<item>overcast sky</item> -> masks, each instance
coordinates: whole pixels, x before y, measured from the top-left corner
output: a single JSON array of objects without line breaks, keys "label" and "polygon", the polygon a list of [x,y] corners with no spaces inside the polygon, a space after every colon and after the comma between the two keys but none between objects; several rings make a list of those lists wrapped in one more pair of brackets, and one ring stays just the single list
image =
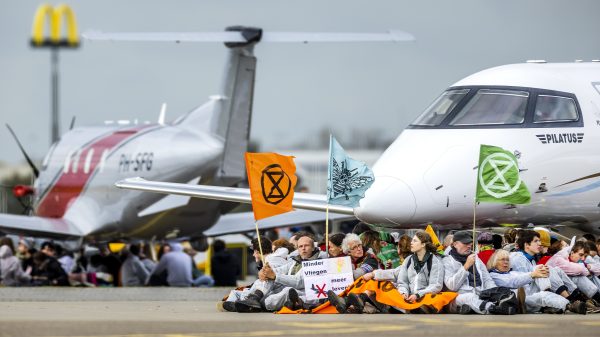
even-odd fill
[{"label": "overcast sky", "polygon": [[[348,137],[354,129],[376,129],[387,137],[395,137],[446,87],[471,73],[490,67],[533,59],[568,62],[578,59],[600,59],[600,1],[551,1],[545,0],[459,1],[354,1],[350,0],[272,1],[152,1],[144,0],[112,1],[72,0],[67,2],[74,9],[80,30],[127,31],[220,31],[230,25],[253,25],[269,31],[383,32],[389,29],[399,29],[412,33],[417,39],[415,43],[341,44],[265,44],[257,46],[258,67],[251,137],[261,142],[261,151],[275,151],[315,135],[320,128],[331,128],[340,138]],[[208,96],[218,92],[226,49],[220,44],[124,43],[84,42],[79,51],[61,51],[60,106],[62,132],[66,130],[72,117],[76,116],[78,125],[102,124],[105,119],[156,120],[163,102],[168,104],[167,119],[171,120],[206,101]],[[21,155],[3,124],[8,123],[13,127],[32,156],[41,159],[50,146],[50,58],[48,50],[34,50],[29,47],[33,15],[40,2],[28,0],[13,1],[0,0],[0,145],[0,162],[21,163]]]}]

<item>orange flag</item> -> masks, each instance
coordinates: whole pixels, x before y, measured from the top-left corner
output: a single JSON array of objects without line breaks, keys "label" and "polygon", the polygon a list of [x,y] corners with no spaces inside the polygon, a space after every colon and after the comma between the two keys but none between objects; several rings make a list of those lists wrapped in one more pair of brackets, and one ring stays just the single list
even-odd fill
[{"label": "orange flag", "polygon": [[292,156],[285,156],[274,153],[247,153],[245,155],[248,180],[251,193],[252,204],[255,220],[258,220],[286,212],[292,211],[292,202],[297,179],[295,175],[296,168]]}]

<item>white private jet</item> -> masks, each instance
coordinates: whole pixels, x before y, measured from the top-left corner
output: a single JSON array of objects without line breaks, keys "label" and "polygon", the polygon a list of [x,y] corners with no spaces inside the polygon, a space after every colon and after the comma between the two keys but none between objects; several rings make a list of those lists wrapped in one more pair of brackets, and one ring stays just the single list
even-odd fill
[{"label": "white private jet", "polygon": [[[91,32],[84,35],[86,39],[119,41],[224,42],[229,51],[221,92],[203,105],[179,117],[173,122],[165,123],[164,108],[157,123],[137,125],[122,122],[96,127],[76,127],[63,134],[60,140],[52,145],[39,171],[16,140],[37,177],[34,188],[21,186],[14,189],[17,196],[33,195],[33,214],[29,216],[0,214],[0,231],[14,234],[86,241],[107,241],[118,239],[202,238],[206,230],[217,223],[221,226],[207,235],[216,235],[253,230],[252,213],[226,214],[238,204],[229,202],[195,199],[188,196],[162,196],[134,191],[120,190],[114,187],[114,182],[136,174],[151,180],[192,184],[202,183],[205,188],[228,188],[244,181],[246,177],[243,157],[248,147],[257,60],[252,50],[258,42],[335,42],[410,41],[415,39],[412,35],[399,31],[380,34],[348,33],[288,33],[264,32],[258,28],[236,26],[227,28],[225,32],[205,33],[110,33]],[[287,214],[265,221],[264,227],[300,224],[323,220],[324,216],[321,212],[307,211]],[[338,213],[337,219],[349,217]]]},{"label": "white private jet", "polygon": [[[527,63],[501,66],[478,72],[452,85],[435,100],[395,141],[382,155],[373,167],[375,181],[355,209],[339,206],[330,206],[335,212],[352,215],[367,223],[397,228],[414,228],[431,223],[441,225],[446,228],[472,226],[473,218],[476,177],[480,144],[499,146],[514,153],[519,162],[519,170],[522,181],[532,193],[531,204],[523,205],[480,203],[476,209],[476,221],[477,225],[518,224],[554,225],[563,224],[587,232],[600,232],[600,155],[596,155],[600,140],[600,61],[550,64],[543,61],[532,61]],[[116,184],[122,188],[182,195],[193,197],[242,202],[250,202],[250,195],[247,189],[163,183],[133,179],[127,179]],[[328,207],[325,196],[296,193],[293,205],[297,209],[324,210]]]}]

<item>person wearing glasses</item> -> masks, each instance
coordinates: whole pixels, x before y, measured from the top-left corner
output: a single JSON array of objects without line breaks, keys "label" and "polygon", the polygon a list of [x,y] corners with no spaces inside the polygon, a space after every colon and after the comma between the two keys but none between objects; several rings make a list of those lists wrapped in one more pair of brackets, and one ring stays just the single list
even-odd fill
[{"label": "person wearing glasses", "polygon": [[490,258],[487,264],[490,274],[496,285],[513,289],[523,288],[526,294],[524,311],[531,313],[539,312],[559,314],[568,310],[572,312],[585,315],[587,311],[585,303],[578,301],[571,303],[565,298],[551,291],[541,291],[534,280],[549,277],[549,268],[544,265],[536,265],[531,272],[512,271],[510,261],[510,253],[504,250],[497,250]]}]

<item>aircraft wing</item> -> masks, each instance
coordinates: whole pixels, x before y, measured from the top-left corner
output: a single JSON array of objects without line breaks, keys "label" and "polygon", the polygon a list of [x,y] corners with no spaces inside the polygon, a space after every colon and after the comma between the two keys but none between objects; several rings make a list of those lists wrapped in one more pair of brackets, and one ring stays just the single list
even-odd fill
[{"label": "aircraft wing", "polygon": [[[250,190],[246,188],[239,188],[219,186],[199,185],[193,185],[178,183],[174,183],[150,181],[140,178],[129,178],[116,183],[115,186],[119,188],[167,194],[171,194],[187,196],[198,198],[218,200],[243,203],[251,203]],[[309,193],[294,193],[294,198],[292,205],[294,208],[308,210],[325,212],[328,208],[330,212],[354,216],[353,208],[347,206],[335,205],[328,205],[326,195],[313,194]]]},{"label": "aircraft wing", "polygon": [[[231,213],[221,216],[217,223],[207,230],[203,232],[204,235],[214,237],[229,234],[234,234],[250,232],[255,230],[254,216],[252,212],[244,212],[240,213]],[[293,226],[307,224],[313,222],[320,222],[325,221],[325,213],[320,211],[300,210],[290,212],[271,217],[258,221],[258,226],[260,230],[267,229]],[[329,220],[349,220],[354,219],[354,216],[343,214],[333,213],[329,213]]]},{"label": "aircraft wing", "polygon": [[28,236],[37,236],[58,239],[73,239],[80,238],[83,234],[74,225],[63,219],[55,219],[32,216],[5,214],[0,214],[0,231],[13,234]]}]

